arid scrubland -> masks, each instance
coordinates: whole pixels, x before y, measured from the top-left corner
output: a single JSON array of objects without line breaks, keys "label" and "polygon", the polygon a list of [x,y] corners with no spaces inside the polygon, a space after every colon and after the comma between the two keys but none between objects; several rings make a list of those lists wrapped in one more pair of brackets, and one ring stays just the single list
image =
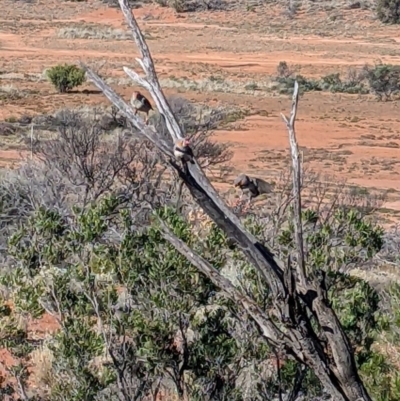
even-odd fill
[{"label": "arid scrubland", "polygon": [[[180,128],[190,138],[197,161],[229,209],[224,209],[196,169],[180,170],[168,157],[173,145],[167,121],[150,93],[134,83],[123,71],[124,66],[141,73],[136,57],[141,56],[116,0],[43,2],[5,0],[0,32],[0,399],[40,401],[123,400],[280,400],[396,401],[400,399],[399,352],[399,322],[400,286],[399,181],[400,139],[399,120],[400,59],[398,55],[398,26],[400,4],[397,0],[359,1],[275,1],[173,0],[129,3],[152,54],[159,81]],[[153,104],[148,125],[156,130],[158,140],[146,135],[94,86],[78,62],[83,62],[129,104],[132,91],[140,89]],[[256,197],[248,211],[237,201],[240,194],[231,184],[240,172],[274,183],[274,193]],[[300,85],[295,129],[303,172],[299,182],[282,113],[289,116],[295,81]],[[301,210],[296,202],[296,184],[301,187]]]}]

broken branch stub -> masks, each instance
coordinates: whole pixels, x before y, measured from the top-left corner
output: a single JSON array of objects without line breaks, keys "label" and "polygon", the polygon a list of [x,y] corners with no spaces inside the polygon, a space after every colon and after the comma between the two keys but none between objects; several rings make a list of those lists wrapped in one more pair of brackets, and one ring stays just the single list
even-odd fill
[{"label": "broken branch stub", "polygon": [[282,112],[281,115],[288,129],[293,171],[292,175],[293,179],[293,201],[295,217],[294,220],[297,249],[298,255],[299,279],[302,285],[306,285],[307,277],[306,278],[305,263],[304,248],[302,223],[301,214],[301,166],[295,130],[295,123],[297,112],[299,92],[299,86],[297,81],[295,81],[293,94],[291,112],[289,120],[287,118]]},{"label": "broken branch stub", "polygon": [[[166,140],[164,136],[138,119],[128,105],[96,74],[84,65],[87,75],[105,95],[127,118],[148,139],[161,151],[170,158],[171,165],[175,168],[195,200],[211,218],[229,237],[234,239],[249,261],[259,272],[268,286],[273,300],[273,312],[262,311],[252,299],[246,297],[226,278],[206,264],[202,258],[171,234],[164,225],[164,236],[176,249],[184,254],[197,268],[211,279],[254,319],[260,329],[262,337],[273,344],[277,344],[298,360],[313,370],[323,385],[336,401],[371,401],[359,376],[354,361],[354,355],[347,338],[333,310],[329,305],[323,291],[320,291],[315,281],[309,282],[305,272],[304,261],[303,241],[301,229],[301,203],[300,188],[301,168],[294,128],[297,109],[298,93],[298,86],[296,82],[292,105],[290,120],[284,118],[288,128],[293,162],[293,184],[296,227],[296,242],[298,249],[298,278],[290,277],[285,281],[283,274],[283,263],[275,257],[269,249],[248,232],[218,194],[198,164],[189,164],[183,171],[173,159],[173,144]],[[150,52],[138,25],[126,0],[119,0],[120,6],[142,56],[138,61],[146,75],[145,79],[126,67],[124,69],[128,76],[149,90],[160,112],[164,116],[169,133],[173,140],[184,137],[181,130],[165,98],[158,80]],[[311,310],[321,330],[328,337],[329,349],[321,342],[306,310]],[[280,319],[279,323],[272,323],[268,313],[272,313]],[[285,311],[288,306],[290,308],[289,319]],[[289,282],[291,286],[289,297]]]},{"label": "broken branch stub", "polygon": [[328,341],[333,359],[333,363],[326,357],[327,366],[331,371],[330,376],[333,374],[341,385],[342,397],[346,400],[367,401],[371,400],[358,374],[353,351],[346,335],[334,310],[330,307],[326,292],[322,291],[321,284],[315,278],[311,280],[307,275],[305,264],[304,245],[301,212],[302,208],[301,199],[301,177],[302,167],[300,159],[295,129],[295,123],[297,112],[299,89],[298,81],[295,81],[290,118],[281,113],[281,115],[286,125],[288,132],[292,162],[294,215],[295,235],[298,256],[297,269],[299,282],[296,291],[301,299],[313,313]]}]

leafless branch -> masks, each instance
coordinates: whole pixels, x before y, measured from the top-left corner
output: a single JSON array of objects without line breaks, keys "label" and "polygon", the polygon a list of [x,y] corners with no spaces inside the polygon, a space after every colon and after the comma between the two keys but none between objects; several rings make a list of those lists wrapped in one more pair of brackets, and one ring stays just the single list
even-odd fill
[{"label": "leafless branch", "polygon": [[[239,220],[220,197],[200,167],[197,163],[188,165],[188,170],[189,174],[180,170],[179,165],[172,163],[177,170],[196,200],[204,209],[214,221],[216,220],[223,225],[223,229],[228,231],[230,236],[236,239],[246,255],[259,270],[269,285],[272,291],[276,296],[284,291],[282,284],[278,277],[282,275],[282,268],[276,260],[272,256],[271,252],[258,242],[256,238],[246,231]],[[147,126],[137,118],[129,107],[105,82],[86,66],[82,64],[89,77],[93,82],[106,96],[129,120],[134,126],[138,129],[166,155],[172,157],[172,145],[154,131],[151,127]],[[152,79],[153,90],[160,91],[157,77],[151,73],[148,79]],[[177,131],[170,133],[173,138],[178,138],[182,136],[179,126],[176,122],[176,128],[175,124],[171,124]],[[162,109],[163,115],[168,114],[171,119],[175,119],[166,102]],[[128,12],[129,15],[128,20],[130,25],[137,26],[135,22],[129,21],[135,18]],[[120,1],[121,8],[128,10],[128,6],[125,1]],[[140,33],[140,37],[137,42],[139,46],[143,39]],[[146,65],[152,60],[146,60]],[[269,274],[270,269],[275,273]],[[157,96],[162,97],[159,93]],[[134,35],[136,39],[136,33]]]},{"label": "leafless branch", "polygon": [[294,222],[298,256],[299,278],[304,286],[306,279],[304,249],[303,232],[301,214],[302,201],[301,200],[301,164],[298,147],[296,139],[295,127],[295,123],[297,112],[299,90],[299,86],[296,80],[294,87],[291,112],[289,120],[282,113],[281,115],[288,129],[292,160],[293,172],[293,201],[295,217]]},{"label": "leafless branch", "polygon": [[[292,109],[289,121],[282,113],[282,117],[286,123],[289,134],[290,144],[293,166],[293,183],[295,218],[295,232],[299,259],[298,264],[300,268],[299,274],[300,282],[297,291],[306,296],[306,302],[310,305],[315,317],[321,326],[327,338],[333,356],[334,364],[330,364],[333,372],[342,383],[346,383],[343,387],[343,396],[348,397],[349,400],[371,400],[358,374],[353,353],[348,339],[333,309],[328,305],[326,293],[323,292],[321,283],[314,279],[311,283],[306,274],[304,263],[303,231],[301,217],[301,196],[300,192],[301,172],[301,167],[295,131],[295,120],[297,111],[298,95],[299,86],[296,80],[292,102]],[[309,298],[311,293],[316,294]]]}]

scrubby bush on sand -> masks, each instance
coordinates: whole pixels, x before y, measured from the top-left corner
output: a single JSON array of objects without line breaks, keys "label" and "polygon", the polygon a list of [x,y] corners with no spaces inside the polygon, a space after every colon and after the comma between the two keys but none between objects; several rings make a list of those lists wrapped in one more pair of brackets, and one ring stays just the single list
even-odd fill
[{"label": "scrubby bush on sand", "polygon": [[49,80],[60,93],[64,93],[72,89],[81,85],[85,82],[85,72],[81,69],[75,65],[64,64],[55,66],[47,70],[46,74]]}]

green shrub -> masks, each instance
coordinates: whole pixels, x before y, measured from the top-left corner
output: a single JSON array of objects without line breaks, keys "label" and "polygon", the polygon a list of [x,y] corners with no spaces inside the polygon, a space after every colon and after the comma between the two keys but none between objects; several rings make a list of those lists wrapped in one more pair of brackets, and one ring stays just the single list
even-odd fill
[{"label": "green shrub", "polygon": [[379,20],[385,23],[395,24],[400,23],[400,0],[378,0],[377,5],[377,15]]},{"label": "green shrub", "polygon": [[281,84],[280,93],[283,94],[290,94],[293,90],[294,84],[297,79],[300,89],[300,93],[308,92],[313,91],[321,91],[322,89],[319,81],[312,79],[308,79],[300,75],[295,76],[297,77],[288,76],[290,77],[279,77],[277,80],[278,83]]},{"label": "green shrub", "polygon": [[82,85],[85,81],[85,71],[74,65],[63,64],[65,65],[58,65],[51,68],[47,71],[47,76],[49,80],[55,87],[60,93],[64,93],[78,86]]},{"label": "green shrub", "polygon": [[[95,400],[106,390],[114,397],[118,375],[133,382],[124,385],[127,391],[137,392],[144,385],[141,401],[158,380],[174,375],[175,393],[182,395],[184,387],[192,401],[208,399],[213,392],[217,392],[215,399],[243,400],[244,390],[238,380],[246,366],[253,369],[251,392],[255,399],[267,394],[266,399],[275,399],[280,392],[289,393],[301,368],[297,362],[285,358],[281,372],[265,373],[265,365],[273,356],[273,351],[260,339],[253,323],[183,256],[163,238],[156,223],[140,231],[134,229],[134,217],[127,208],[120,210],[120,201],[112,194],[84,209],[76,208],[67,220],[57,210],[41,208],[11,237],[8,251],[16,267],[2,276],[0,282],[11,290],[15,311],[0,303],[0,327],[4,328],[0,343],[24,364],[32,351],[26,330],[18,329],[17,323],[20,312],[37,319],[47,311],[59,316],[63,329],[53,334],[48,346],[53,356],[50,374],[57,379],[48,384],[50,400]],[[336,213],[329,222],[323,223],[315,211],[304,210],[305,223],[314,222],[313,228],[305,232],[305,240],[310,251],[309,261],[316,269],[325,266],[343,266],[349,258],[357,264],[374,255],[381,247],[381,230],[366,222],[354,212]],[[378,295],[366,282],[331,270],[329,274],[329,296],[356,352],[358,362],[364,369],[364,376],[369,379],[371,360],[380,356],[370,352],[378,326]],[[170,208],[162,207],[156,212],[177,236],[200,252],[220,272],[231,261],[242,272],[241,284],[250,291],[260,307],[266,308],[270,302],[267,288],[259,283],[254,267],[243,261],[242,255],[214,223],[201,239],[183,217]],[[309,397],[322,395],[322,387],[312,371],[306,368],[300,388]],[[281,228],[279,238],[279,250],[293,247],[293,231]],[[256,219],[245,222],[255,236],[262,236],[263,226]],[[185,354],[175,347],[176,333],[181,333],[187,340]],[[105,351],[112,358],[93,371],[92,365]],[[383,386],[388,379],[385,364],[375,382]],[[392,392],[387,400],[396,400],[397,392]],[[117,229],[120,235],[114,239],[109,235]],[[317,335],[323,335],[316,326]]]},{"label": "green shrub", "polygon": [[373,67],[365,66],[364,69],[365,70],[369,86],[372,92],[381,100],[387,100],[391,98],[393,94],[398,94],[400,91],[400,67],[392,65],[386,64],[378,64]]},{"label": "green shrub", "polygon": [[339,73],[333,73],[335,74],[330,74],[321,78],[323,84],[330,86],[333,85],[338,85],[342,83]]},{"label": "green shrub", "polygon": [[359,80],[352,80],[342,81],[339,73],[333,73],[335,74],[330,74],[321,78],[321,86],[323,90],[327,90],[333,93],[364,94],[370,93],[365,84]]},{"label": "green shrub", "polygon": [[[375,86],[371,85],[372,81],[378,81],[382,78],[371,78],[371,82],[368,78],[371,74],[372,70],[367,66],[359,70],[353,69],[349,69],[347,75],[344,79],[340,76],[340,73],[335,73],[324,76],[319,79],[311,79],[298,74],[294,76],[294,71],[285,61],[281,61],[278,65],[277,70],[277,75],[274,80],[279,84],[278,89],[280,94],[291,94],[293,90],[295,79],[299,83],[300,93],[315,91],[328,91],[334,93],[361,94],[367,94],[371,91],[376,93],[380,90],[375,91]],[[388,85],[392,88],[396,85],[392,78]],[[392,77],[395,75],[392,71]],[[383,74],[380,72],[379,76]]]}]

